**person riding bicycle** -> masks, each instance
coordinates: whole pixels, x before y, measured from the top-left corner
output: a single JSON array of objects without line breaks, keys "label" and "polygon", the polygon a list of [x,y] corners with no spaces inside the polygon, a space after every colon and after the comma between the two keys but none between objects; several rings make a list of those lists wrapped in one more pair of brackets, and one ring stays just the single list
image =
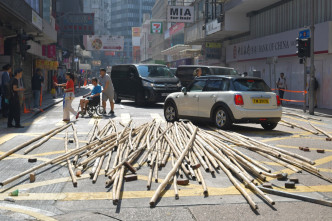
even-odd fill
[{"label": "person riding bicycle", "polygon": [[83,114],[87,113],[86,112],[86,108],[88,104],[93,105],[98,105],[100,101],[100,95],[102,91],[100,85],[98,85],[98,81],[97,78],[93,77],[92,79],[92,83],[94,87],[93,87],[92,91],[88,94],[84,95],[83,98],[88,98],[86,99],[81,99],[80,102],[81,109]]}]

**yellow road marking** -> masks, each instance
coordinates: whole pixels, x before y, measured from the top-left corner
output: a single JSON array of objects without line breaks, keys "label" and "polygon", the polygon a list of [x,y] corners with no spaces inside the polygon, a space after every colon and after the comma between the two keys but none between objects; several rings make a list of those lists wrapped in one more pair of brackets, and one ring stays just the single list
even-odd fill
[{"label": "yellow road marking", "polygon": [[[65,193],[31,193],[27,196],[19,196],[15,197],[15,200],[19,201],[23,200],[34,201],[50,200],[63,201],[71,201],[94,200],[108,200],[112,199],[112,192],[69,192]],[[289,189],[274,187],[275,190],[279,190],[287,192],[296,193],[326,192],[332,192],[332,185],[325,185],[321,186],[297,186],[296,189]],[[229,187],[223,188],[218,188],[208,187],[209,196],[234,195],[240,195],[240,192],[233,186]],[[122,193],[122,199],[136,199],[151,198],[155,191],[126,191]],[[190,196],[203,196],[203,189],[184,189],[180,186],[179,194],[181,197]],[[174,190],[170,189],[165,192],[162,197],[174,197]],[[7,197],[7,194],[0,194],[0,201]],[[250,190],[246,189],[248,193],[252,194]]]},{"label": "yellow road marking", "polygon": [[332,169],[320,168],[318,169],[322,172],[325,172],[332,173]]},{"label": "yellow road marking", "polygon": [[0,145],[12,139],[18,135],[19,134],[13,133],[9,133],[11,134],[7,134],[1,137],[0,138]]},{"label": "yellow road marking", "polygon": [[34,217],[38,220],[51,221],[56,221],[56,219],[54,219],[45,215],[29,210],[27,210],[19,208],[7,206],[0,206],[0,209],[3,210],[7,210],[24,214]]},{"label": "yellow road marking", "polygon": [[[281,147],[293,149],[299,149],[299,147],[297,146],[281,145],[277,145],[275,146]],[[316,150],[321,148],[311,148],[310,146],[310,150]],[[332,152],[332,150],[325,149],[326,152]]]},{"label": "yellow road marking", "polygon": [[127,124],[128,124],[131,118],[130,114],[128,113],[125,113],[121,114],[121,119],[122,123],[126,125]]},{"label": "yellow road marking", "polygon": [[157,123],[162,122],[160,123],[165,123],[166,122],[159,114],[155,113],[152,113],[150,114],[152,118],[156,120]]},{"label": "yellow road marking", "polygon": [[40,116],[38,117],[31,122],[25,123],[24,122],[23,126],[29,126],[33,124],[37,123],[42,120],[46,118],[45,116]]},{"label": "yellow road marking", "polygon": [[[304,119],[297,118],[295,117],[287,116],[283,116],[283,117],[291,119],[298,121],[304,122],[308,123],[308,120]],[[328,124],[318,122],[316,121],[309,121],[313,124],[322,125],[326,125]],[[308,125],[310,126],[309,123]]]}]

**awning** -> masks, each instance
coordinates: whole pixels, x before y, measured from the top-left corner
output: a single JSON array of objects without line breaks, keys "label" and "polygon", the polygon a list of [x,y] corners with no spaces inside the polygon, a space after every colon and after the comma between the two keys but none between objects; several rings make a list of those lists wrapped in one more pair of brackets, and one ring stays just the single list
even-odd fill
[{"label": "awning", "polygon": [[172,56],[177,54],[184,50],[189,49],[192,47],[189,45],[177,44],[179,45],[176,45],[160,52],[162,53],[160,54],[164,55],[168,55]]}]

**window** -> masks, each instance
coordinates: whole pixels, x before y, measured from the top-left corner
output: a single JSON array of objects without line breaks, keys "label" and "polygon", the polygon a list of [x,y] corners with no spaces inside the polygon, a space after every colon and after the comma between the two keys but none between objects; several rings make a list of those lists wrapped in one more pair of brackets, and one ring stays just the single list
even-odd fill
[{"label": "window", "polygon": [[194,83],[190,85],[189,91],[192,92],[199,92],[203,91],[204,88],[206,84],[206,80],[198,80],[200,81],[195,81]]},{"label": "window", "polygon": [[263,80],[259,79],[238,79],[233,82],[235,91],[259,91],[270,92],[271,90],[268,86]]},{"label": "window", "polygon": [[222,80],[209,80],[204,91],[224,91],[225,89],[225,81],[221,79]]}]

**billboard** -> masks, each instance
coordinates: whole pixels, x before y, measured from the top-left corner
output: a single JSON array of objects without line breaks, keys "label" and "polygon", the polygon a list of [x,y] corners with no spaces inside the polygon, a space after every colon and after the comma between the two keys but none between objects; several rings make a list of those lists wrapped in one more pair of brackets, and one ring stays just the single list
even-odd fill
[{"label": "billboard", "polygon": [[123,36],[119,36],[99,35],[84,35],[83,39],[86,50],[93,51],[123,51],[124,43],[124,38]]},{"label": "billboard", "polygon": [[168,6],[167,11],[167,22],[174,22],[193,23],[194,21],[194,7],[192,6]]},{"label": "billboard", "polygon": [[94,13],[74,13],[72,14],[66,15],[64,19],[61,19],[60,24],[60,31],[66,34],[85,35],[93,35],[94,33]]},{"label": "billboard", "polygon": [[138,46],[140,46],[140,40],[141,28],[139,27],[132,27],[132,45],[133,47]]}]

